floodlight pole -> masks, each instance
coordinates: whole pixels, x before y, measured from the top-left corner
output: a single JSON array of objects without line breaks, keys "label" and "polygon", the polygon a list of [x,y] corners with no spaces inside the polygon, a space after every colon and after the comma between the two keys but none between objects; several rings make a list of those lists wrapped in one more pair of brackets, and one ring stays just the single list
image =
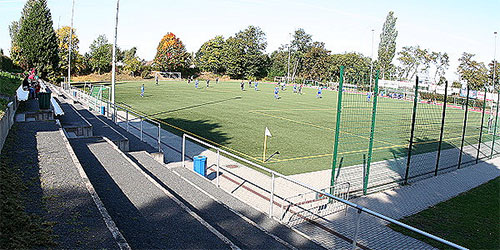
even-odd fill
[{"label": "floodlight pole", "polygon": [[371,53],[371,58],[370,75],[370,80],[369,90],[370,94],[372,90],[373,68],[373,52],[374,36],[374,29],[370,30],[372,31],[372,36]]},{"label": "floodlight pole", "polygon": [[[119,4],[119,0],[117,0],[116,18],[115,27],[115,32],[113,49],[112,54],[112,77],[111,96],[111,102],[114,106],[115,102],[115,93],[116,73],[116,57],[117,37],[117,28],[118,24]],[[115,111],[113,118],[114,120],[116,116],[116,109],[114,109]]]},{"label": "floodlight pole", "polygon": [[495,30],[494,35],[495,36],[494,43],[494,49],[493,66],[494,66],[493,69],[493,86],[494,86],[496,82],[495,83],[496,77],[496,43],[497,37],[497,33]]},{"label": "floodlight pole", "polygon": [[291,33],[289,33],[290,39],[290,41],[288,47],[289,53],[288,57],[287,70],[287,78],[286,82],[288,83],[289,82],[290,74],[290,65],[291,49]]},{"label": "floodlight pole", "polygon": [[75,1],[73,0],[72,3],[72,8],[71,23],[69,41],[69,48],[68,65],[68,85],[70,84],[71,74],[71,58],[72,44],[73,26],[74,8]]}]

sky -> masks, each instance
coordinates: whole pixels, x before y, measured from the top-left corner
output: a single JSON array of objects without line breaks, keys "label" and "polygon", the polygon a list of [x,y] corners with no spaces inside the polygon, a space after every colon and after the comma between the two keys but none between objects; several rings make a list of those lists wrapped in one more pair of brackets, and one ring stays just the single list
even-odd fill
[{"label": "sky", "polygon": [[[128,49],[134,46],[138,48],[138,56],[149,61],[154,58],[159,41],[168,32],[172,32],[182,40],[189,52],[196,52],[204,42],[218,35],[222,35],[226,38],[251,25],[259,26],[266,34],[268,44],[266,52],[271,53],[281,45],[289,42],[290,35],[296,28],[302,28],[312,36],[313,40],[324,42],[331,53],[359,52],[367,56],[372,56],[372,29],[374,36],[374,59],[376,59],[379,40],[383,24],[389,11],[394,11],[397,20],[396,27],[398,31],[397,44],[397,52],[404,46],[417,46],[439,52],[447,52],[450,57],[450,66],[446,76],[450,81],[457,78],[456,71],[458,59],[463,52],[476,54],[476,60],[489,63],[495,55],[495,40],[494,31],[500,31],[500,0],[480,0],[476,1],[464,0],[398,0],[359,0],[347,1],[325,0],[169,0],[120,0],[118,32],[118,46],[123,49]],[[80,53],[88,52],[90,43],[101,34],[105,34],[111,43],[114,35],[116,0],[75,0],[74,26],[80,41]],[[0,46],[7,54],[10,48],[9,24],[20,17],[25,0],[0,0]],[[72,0],[48,0],[55,28],[70,25]],[[496,58],[499,58],[500,43],[497,38],[497,48]]]}]

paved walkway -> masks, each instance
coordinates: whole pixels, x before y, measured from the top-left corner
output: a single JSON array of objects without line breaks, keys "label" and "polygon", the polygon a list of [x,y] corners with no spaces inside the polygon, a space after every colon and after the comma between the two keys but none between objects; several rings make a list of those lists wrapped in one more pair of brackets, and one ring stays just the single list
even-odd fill
[{"label": "paved walkway", "polygon": [[[450,198],[479,185],[499,175],[500,171],[497,166],[500,162],[493,160],[445,174],[393,190],[362,197],[354,201],[358,203],[383,214],[397,218],[415,213],[440,202]],[[308,190],[282,178],[276,178],[274,186],[274,202],[272,206],[269,198],[272,187],[272,181],[270,176],[238,163],[221,155],[220,160],[221,174],[219,180],[220,188],[233,195],[244,202],[263,212],[268,213],[272,207],[274,218],[281,218],[284,198],[306,192]],[[353,237],[354,221],[353,208],[346,213],[337,213],[328,217],[330,222],[315,220],[315,223],[302,223],[293,227],[306,234],[326,248],[350,248],[349,240]],[[396,232],[386,227],[386,223],[378,219],[363,215],[359,240],[361,248],[382,249],[418,248],[426,249],[431,247],[419,241]],[[162,143],[161,148],[168,162],[167,168],[178,169],[181,165],[181,158],[182,138],[162,129],[160,133]],[[204,155],[208,157],[209,174],[208,178],[216,185],[217,179],[215,174],[217,158],[216,153],[188,140],[186,144],[186,168],[192,168],[191,158],[197,155]],[[157,148],[157,127],[144,121],[142,125],[144,134],[143,139],[149,144]],[[329,180],[330,176],[324,174],[317,178],[304,177],[299,175],[290,177],[317,188],[324,188],[323,179]],[[139,137],[141,124],[138,118],[129,115],[129,123],[120,120],[119,125]],[[430,187],[438,193],[433,193],[428,189],[422,187]],[[124,118],[126,113],[120,111],[119,115]]]},{"label": "paved walkway", "polygon": [[[57,248],[66,249],[95,249],[99,248],[118,249],[118,245],[103,220],[100,213],[95,204],[75,166],[64,141],[64,136],[55,121],[34,121],[32,122],[17,122],[9,133],[9,137],[13,137],[8,145],[6,145],[3,152],[8,154],[9,159],[16,162],[23,174],[22,178],[27,185],[26,195],[27,211],[41,216],[47,221],[54,224],[53,231]],[[9,218],[0,218],[4,220]]]}]

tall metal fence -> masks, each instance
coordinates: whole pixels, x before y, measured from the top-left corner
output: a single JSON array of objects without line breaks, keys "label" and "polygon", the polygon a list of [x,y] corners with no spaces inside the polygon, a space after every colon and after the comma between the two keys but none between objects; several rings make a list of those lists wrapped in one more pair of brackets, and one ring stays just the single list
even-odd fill
[{"label": "tall metal fence", "polygon": [[332,170],[332,187],[338,175],[351,183],[351,189],[354,194],[365,194],[440,174],[474,164],[497,155],[500,151],[498,136],[498,101],[499,92],[488,93],[487,89],[461,89],[459,93],[450,93],[451,88],[446,81],[443,94],[433,91],[417,76],[414,82],[400,86],[393,84],[379,84],[378,71],[373,78],[341,68],[338,87],[337,112],[336,116],[334,150]]}]

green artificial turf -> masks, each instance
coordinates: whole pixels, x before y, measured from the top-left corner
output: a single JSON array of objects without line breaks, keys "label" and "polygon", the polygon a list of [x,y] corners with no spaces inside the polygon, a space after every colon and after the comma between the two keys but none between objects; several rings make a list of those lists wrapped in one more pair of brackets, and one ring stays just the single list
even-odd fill
[{"label": "green artificial turf", "polygon": [[[194,84],[183,81],[160,82],[157,86],[153,81],[129,82],[117,84],[117,101],[145,114],[224,146],[236,153],[266,167],[287,175],[331,169],[337,105],[337,91],[323,90],[323,98],[316,98],[316,89],[304,87],[304,95],[294,94],[290,85],[286,91],[280,91],[281,99],[276,100],[273,93],[275,85],[264,83],[259,84],[257,92],[245,82],[245,91],[241,91],[239,82],[224,82],[216,84],[212,81],[210,87],[206,88],[204,81],[200,81],[199,89],[195,89]],[[406,156],[409,138],[413,102],[387,98],[379,98],[375,133],[374,137],[372,162]],[[366,101],[366,95],[345,93],[339,145],[339,158],[345,156],[343,167],[362,163],[363,154],[367,154],[369,142],[372,104]],[[430,104],[419,104],[416,129],[414,154],[436,151],[441,121],[442,106]],[[448,108],[446,130],[444,137],[443,148],[460,147],[464,110]],[[481,116],[480,112],[470,112],[465,146],[477,143]],[[264,131],[267,126],[273,135],[267,141],[267,156],[279,150],[280,154],[266,162],[262,162]],[[145,97],[140,96],[141,84],[145,84]],[[162,126],[175,132],[171,125]],[[482,141],[489,140],[488,136],[484,135]]]},{"label": "green artificial turf", "polygon": [[[400,221],[470,249],[500,249],[500,177],[456,197],[401,220]],[[398,226],[390,224],[390,228],[424,241],[434,246],[443,249],[451,248],[437,242],[415,234]]]}]

